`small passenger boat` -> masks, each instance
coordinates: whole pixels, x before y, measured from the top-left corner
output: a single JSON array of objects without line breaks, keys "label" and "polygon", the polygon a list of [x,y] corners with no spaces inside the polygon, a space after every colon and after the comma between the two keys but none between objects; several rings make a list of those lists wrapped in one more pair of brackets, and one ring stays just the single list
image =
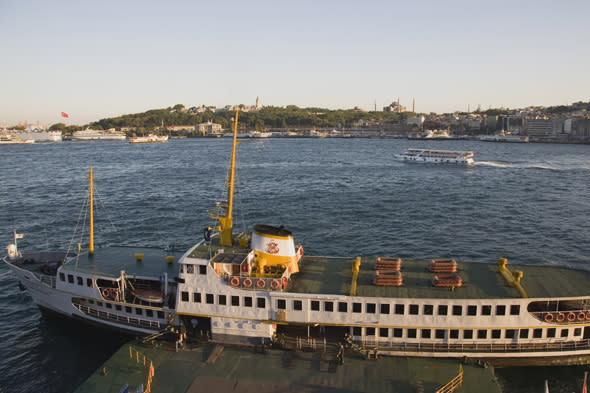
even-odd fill
[{"label": "small passenger boat", "polygon": [[472,151],[461,151],[441,150],[425,149],[409,148],[407,152],[396,155],[397,158],[401,160],[410,162],[431,163],[459,164],[462,165],[472,165],[474,161],[473,157],[476,153]]}]

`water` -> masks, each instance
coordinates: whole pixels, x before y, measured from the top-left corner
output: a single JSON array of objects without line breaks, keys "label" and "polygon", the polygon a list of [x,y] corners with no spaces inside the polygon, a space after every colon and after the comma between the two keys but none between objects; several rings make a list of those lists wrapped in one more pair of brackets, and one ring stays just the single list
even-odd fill
[{"label": "water", "polygon": [[[467,141],[422,141],[359,139],[272,139],[241,144],[238,149],[238,184],[236,228],[250,228],[256,223],[283,225],[294,232],[296,242],[303,244],[308,255],[366,256],[391,255],[410,258],[448,257],[489,263],[506,256],[511,263],[557,265],[590,270],[590,173],[589,146],[540,144],[504,144]],[[19,242],[20,250],[54,250],[69,247],[86,193],[88,165],[94,165],[95,183],[106,213],[97,212],[96,247],[115,245],[168,246],[184,249],[200,240],[203,228],[212,224],[206,214],[225,193],[224,182],[229,163],[230,139],[172,140],[168,144],[136,145],[119,142],[71,143],[0,147],[0,243],[11,243],[13,229],[25,235]],[[0,270],[0,351],[0,392],[71,392],[126,340],[114,334],[42,315],[26,293],[19,290],[13,276],[2,263]],[[545,377],[550,379],[551,391],[579,391],[584,368],[511,369],[500,373],[509,392],[541,391]],[[409,164],[395,161],[392,156],[412,146],[476,151],[477,164],[470,168],[439,165]]]}]

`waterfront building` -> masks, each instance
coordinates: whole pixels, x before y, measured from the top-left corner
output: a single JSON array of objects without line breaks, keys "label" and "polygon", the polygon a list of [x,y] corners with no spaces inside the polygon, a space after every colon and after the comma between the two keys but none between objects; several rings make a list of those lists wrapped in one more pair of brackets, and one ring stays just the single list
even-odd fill
[{"label": "waterfront building", "polygon": [[208,121],[209,122],[202,123],[197,125],[196,130],[202,135],[214,135],[221,134],[222,130],[222,126],[219,124]]}]

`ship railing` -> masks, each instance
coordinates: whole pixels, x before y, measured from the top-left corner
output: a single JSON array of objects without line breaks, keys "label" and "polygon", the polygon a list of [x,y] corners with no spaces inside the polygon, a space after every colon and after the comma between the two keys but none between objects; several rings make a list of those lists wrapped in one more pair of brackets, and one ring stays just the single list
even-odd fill
[{"label": "ship railing", "polygon": [[161,330],[163,327],[162,323],[157,321],[152,321],[119,315],[108,312],[97,310],[93,308],[83,305],[77,303],[73,303],[75,307],[85,314],[105,320],[117,323],[149,329]]},{"label": "ship railing", "polygon": [[383,342],[364,338],[361,340],[355,339],[354,342],[366,349],[371,349],[387,351],[428,352],[446,352],[450,353],[465,352],[497,353],[542,352],[567,351],[586,350],[590,349],[590,340],[588,339],[573,341],[546,343],[467,343],[459,344],[443,343],[407,342],[403,343]]},{"label": "ship railing", "polygon": [[[574,309],[570,310],[563,310],[551,311],[553,310],[542,311],[528,312],[536,318],[541,321],[545,321],[546,314],[553,314],[554,318],[550,323],[569,324],[575,324],[586,323],[590,318],[590,310],[586,309]],[[555,320],[558,313],[563,313],[565,318],[564,320],[559,322]],[[571,322],[567,317],[569,313],[573,313],[577,318]],[[584,320],[577,319],[579,314],[584,314],[585,316]]]},{"label": "ship railing", "polygon": [[52,288],[56,288],[56,277],[54,276],[49,276],[42,274],[39,275],[39,280],[44,284]]}]

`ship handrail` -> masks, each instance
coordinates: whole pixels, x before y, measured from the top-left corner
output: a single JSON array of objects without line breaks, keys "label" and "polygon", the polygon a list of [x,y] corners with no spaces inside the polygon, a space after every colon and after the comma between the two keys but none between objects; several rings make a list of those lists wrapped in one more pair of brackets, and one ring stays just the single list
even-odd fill
[{"label": "ship handrail", "polygon": [[42,283],[54,289],[56,288],[56,277],[54,276],[50,276],[42,274],[39,274],[38,277],[41,283]]},{"label": "ship handrail", "polygon": [[86,314],[97,318],[109,321],[116,323],[121,324],[132,326],[136,326],[149,329],[162,329],[162,323],[160,322],[152,321],[115,314],[114,313],[97,310],[91,307],[87,306],[77,303],[73,303],[74,307]]}]

